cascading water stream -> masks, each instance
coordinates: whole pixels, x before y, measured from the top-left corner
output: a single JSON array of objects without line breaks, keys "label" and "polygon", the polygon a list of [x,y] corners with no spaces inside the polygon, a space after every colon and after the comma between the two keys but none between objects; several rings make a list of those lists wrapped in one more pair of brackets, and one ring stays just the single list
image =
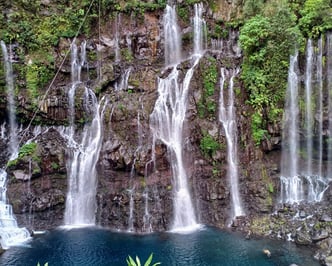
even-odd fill
[{"label": "cascading water stream", "polygon": [[153,132],[154,138],[159,139],[166,144],[170,152],[170,157],[172,170],[174,181],[174,219],[172,229],[175,231],[188,230],[192,230],[197,227],[197,224],[194,209],[188,187],[186,170],[183,163],[182,152],[182,139],[183,125],[185,117],[187,101],[187,96],[190,82],[195,67],[199,61],[199,57],[196,57],[192,66],[187,72],[182,84],[178,82],[179,72],[175,66],[167,78],[158,80],[158,92],[159,96],[157,100],[153,111],[150,117],[151,119],[151,128]]},{"label": "cascading water stream", "polygon": [[312,41],[310,38],[307,43],[306,58],[306,63],[305,86],[305,98],[306,114],[305,118],[306,134],[306,143],[307,163],[307,167],[306,174],[311,176],[312,172],[312,152],[313,154],[312,148],[313,150],[312,143],[312,129],[313,125],[312,106],[312,74],[313,54],[313,50]]},{"label": "cascading water stream", "polygon": [[67,131],[61,133],[67,139],[71,150],[67,164],[69,180],[64,221],[67,226],[95,225],[96,195],[97,182],[96,171],[96,164],[98,160],[102,142],[102,126],[103,114],[108,101],[102,99],[100,104],[93,91],[88,88],[84,87],[84,98],[85,108],[93,117],[91,123],[86,123],[83,129],[81,141],[78,142],[74,139],[75,135],[75,127],[74,123],[75,117],[75,92],[77,87],[81,82],[80,77],[81,69],[85,61],[85,41],[81,46],[81,60],[79,60],[76,44],[72,44],[72,85],[68,93],[69,101],[69,107],[70,125]]},{"label": "cascading water stream", "polygon": [[164,34],[164,39],[165,45],[164,49],[165,57],[165,66],[170,65],[178,63],[181,59],[181,37],[179,28],[177,22],[176,8],[175,6],[171,7],[172,6],[167,5],[165,11],[164,18],[163,16]]},{"label": "cascading water stream", "polygon": [[[0,242],[2,249],[7,249],[12,246],[17,245],[29,239],[30,235],[29,231],[25,228],[19,228],[15,217],[12,210],[12,206],[7,202],[7,174],[4,169],[0,169]],[[17,125],[16,123],[14,93],[14,84],[12,66],[11,58],[8,54],[7,48],[4,42],[1,40],[1,47],[4,61],[4,65],[6,77],[6,83],[8,99],[7,98],[8,103],[7,107],[9,119],[9,151],[10,159],[15,159],[18,155]]]},{"label": "cascading water stream", "polygon": [[290,65],[288,75],[288,83],[286,95],[285,112],[284,111],[283,138],[282,156],[281,169],[281,200],[291,203],[297,202],[303,199],[302,181],[298,174],[298,156],[299,140],[298,129],[299,125],[298,118],[299,113],[298,104],[298,74],[296,73],[298,61],[298,51],[296,54],[290,58]]},{"label": "cascading water stream", "polygon": [[225,90],[224,85],[226,80],[225,69],[221,68],[220,88],[219,109],[219,120],[223,127],[225,133],[227,144],[227,153],[228,169],[227,174],[230,185],[231,191],[232,213],[233,217],[243,216],[244,214],[240,197],[238,179],[238,167],[237,148],[237,144],[236,115],[234,103],[234,93],[233,88],[234,80],[235,76],[239,73],[239,69],[234,70],[230,70],[230,75],[231,75],[227,92],[228,94],[228,104],[225,103],[224,96],[224,92]]},{"label": "cascading water stream", "polygon": [[205,37],[206,29],[206,25],[205,21],[202,17],[203,11],[203,4],[201,3],[197,3],[194,5],[195,15],[193,19],[194,35],[194,52],[192,53],[196,54],[201,55],[206,46],[206,35]]},{"label": "cascading water stream", "polygon": [[[332,47],[329,43],[329,36],[327,36],[326,53],[326,58],[327,66],[326,70],[327,76],[327,86],[324,88],[324,71],[325,63],[323,59],[323,42],[321,37],[315,47],[312,40],[307,40],[304,92],[303,94],[305,106],[302,114],[299,107],[302,97],[300,84],[299,71],[297,64],[297,55],[292,57],[290,63],[284,118],[283,141],[281,167],[281,202],[294,203],[298,203],[302,201],[313,202],[317,202],[321,201],[331,179],[331,151],[329,150],[332,146],[328,142],[324,148],[323,134],[330,132],[324,125],[324,118],[323,113],[325,109],[324,91],[328,96],[328,104],[329,116],[331,113],[331,103],[329,89],[329,85],[332,79],[331,74]],[[327,160],[323,158],[324,149],[328,149]],[[332,119],[329,119],[328,129],[332,129],[331,124]],[[301,118],[305,119],[301,124]]]},{"label": "cascading water stream", "polygon": [[126,90],[128,87],[128,82],[132,68],[130,67],[128,68],[127,68],[121,76],[118,81],[115,82],[114,87],[115,91]]},{"label": "cascading water stream", "polygon": [[119,30],[121,23],[121,15],[119,12],[116,17],[115,26],[114,42],[115,44],[115,61],[118,62],[121,60],[120,40],[120,36]]},{"label": "cascading water stream", "polygon": [[[69,180],[69,185],[66,202],[65,217],[65,225],[71,226],[88,225],[95,225],[96,198],[97,180],[96,165],[101,147],[102,139],[102,125],[103,115],[107,102],[102,100],[99,104],[93,93],[88,88],[87,95],[93,96],[93,101],[92,105],[94,110],[93,119],[91,123],[84,126],[82,140],[73,147],[71,158],[67,164]],[[74,139],[69,141],[73,143]]]},{"label": "cascading water stream", "polygon": [[323,129],[323,54],[322,39],[321,37],[318,41],[317,62],[317,74],[316,72],[317,80],[317,87],[318,91],[317,100],[317,117],[318,121],[317,125],[318,145],[318,165],[317,174],[320,178],[322,175],[322,164],[323,142],[323,137],[322,133]]},{"label": "cascading water stream", "polygon": [[174,218],[172,227],[172,231],[177,232],[191,231],[200,227],[196,220],[195,210],[192,202],[188,184],[188,179],[182,156],[182,148],[183,130],[187,105],[187,100],[190,82],[196,66],[201,58],[203,46],[202,41],[204,20],[202,18],[202,6],[195,6],[194,29],[194,54],[192,57],[192,65],[185,75],[182,83],[179,82],[179,72],[176,65],[181,59],[180,35],[177,24],[176,13],[176,9],[167,5],[164,17],[165,47],[165,59],[166,65],[174,65],[168,77],[158,80],[158,98],[155,104],[154,110],[150,116],[150,126],[153,133],[154,143],[158,139],[162,141],[167,147],[170,153],[170,160],[173,177],[173,187],[174,197],[173,201],[174,209]]},{"label": "cascading water stream", "polygon": [[[327,36],[326,47],[327,47],[326,51],[327,61],[326,59],[327,69],[327,87],[331,89],[332,83],[332,35],[330,32]],[[328,119],[330,122],[328,128],[329,135],[328,133],[329,140],[330,139],[332,139],[332,93],[328,93]],[[327,169],[327,175],[328,177],[332,177],[332,141],[328,141],[328,148],[327,146],[328,151],[327,158],[329,163]]]},{"label": "cascading water stream", "polygon": [[13,159],[17,156],[19,144],[18,143],[17,134],[17,130],[16,115],[16,108],[14,96],[15,92],[14,91],[14,86],[13,73],[11,59],[10,53],[9,55],[8,52],[6,45],[2,40],[1,43],[1,47],[4,60],[5,70],[6,81],[7,95],[7,109],[9,121],[9,153],[11,157],[11,159]]}]

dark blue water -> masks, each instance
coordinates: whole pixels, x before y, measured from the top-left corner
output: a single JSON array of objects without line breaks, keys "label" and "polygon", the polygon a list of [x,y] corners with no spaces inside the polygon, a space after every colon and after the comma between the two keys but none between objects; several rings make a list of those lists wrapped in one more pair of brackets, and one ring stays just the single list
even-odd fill
[{"label": "dark blue water", "polygon": [[[153,262],[161,261],[164,266],[239,266],[245,265],[252,266],[288,266],[293,263],[303,266],[316,266],[320,265],[313,260],[311,252],[288,242],[261,240],[246,240],[236,234],[226,232],[211,228],[206,229],[185,235],[170,233],[162,233],[140,236],[131,234],[117,233],[98,228],[82,228],[80,229],[62,230],[58,229],[48,232],[44,235],[35,238],[24,246],[10,248],[0,258],[0,265],[13,266],[36,266],[39,261],[43,266],[46,261],[51,266],[106,266],[110,265],[121,266],[126,266],[126,258],[129,254],[134,258],[137,254],[142,261],[146,260],[151,252],[155,253]],[[272,255],[269,259],[263,254],[262,249],[269,249]]]}]

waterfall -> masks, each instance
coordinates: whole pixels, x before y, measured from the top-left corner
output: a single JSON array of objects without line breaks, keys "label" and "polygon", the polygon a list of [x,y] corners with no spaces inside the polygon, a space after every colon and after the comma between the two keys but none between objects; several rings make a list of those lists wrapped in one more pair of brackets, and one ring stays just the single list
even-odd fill
[{"label": "waterfall", "polygon": [[312,109],[312,83],[311,85],[312,77],[313,52],[312,40],[310,38],[307,43],[306,58],[306,63],[305,86],[305,98],[306,114],[305,118],[306,136],[306,142],[307,164],[307,170],[306,174],[311,176],[312,172],[312,128],[313,124]]},{"label": "waterfall", "polygon": [[205,49],[206,45],[205,43],[206,39],[205,32],[206,34],[206,25],[205,21],[202,17],[203,9],[203,4],[201,3],[197,4],[197,2],[194,6],[195,14],[193,19],[194,37],[194,54],[202,54],[202,51]]},{"label": "waterfall", "polygon": [[318,90],[317,101],[317,117],[318,121],[317,126],[317,130],[316,130],[318,137],[318,164],[317,175],[321,177],[322,175],[322,164],[323,142],[323,137],[322,133],[323,129],[323,58],[322,60],[323,54],[322,39],[321,37],[318,41],[317,65],[317,75],[316,79],[318,84],[316,86]]},{"label": "waterfall", "polygon": [[69,182],[66,202],[65,217],[65,225],[95,225],[96,197],[97,181],[96,164],[98,160],[102,142],[102,123],[103,115],[107,102],[106,100],[99,103],[91,90],[87,88],[85,95],[85,97],[92,99],[93,112],[93,119],[91,123],[84,126],[82,140],[78,142],[71,138],[71,135],[65,133],[65,136],[73,146],[70,157],[67,162],[68,176]]},{"label": "waterfall", "polygon": [[9,137],[10,135],[9,144],[9,154],[11,155],[11,159],[14,159],[17,155],[19,145],[18,143],[17,134],[16,111],[15,98],[14,100],[15,90],[14,85],[12,65],[11,60],[11,56],[8,52],[5,44],[1,39],[1,47],[4,61],[6,82],[7,92],[7,109],[9,121]]},{"label": "waterfall", "polygon": [[169,65],[177,63],[181,60],[181,37],[179,28],[177,24],[177,19],[176,10],[175,6],[171,7],[172,6],[167,5],[165,10],[164,19],[163,17],[164,32],[165,54],[165,62],[166,66]]},{"label": "waterfall", "polygon": [[81,84],[81,79],[80,77],[81,69],[85,62],[85,42],[81,44],[80,58],[78,55],[77,46],[73,43],[71,48],[72,64],[72,85],[68,93],[69,103],[69,115],[70,127],[61,134],[67,139],[71,150],[67,163],[68,177],[68,188],[64,221],[66,225],[72,226],[81,225],[95,225],[96,196],[97,182],[96,164],[98,160],[102,142],[102,120],[107,101],[102,99],[100,104],[93,91],[86,87],[84,89],[84,97],[85,109],[92,114],[92,121],[84,126],[80,142],[75,140],[75,126],[74,122],[75,118],[75,93],[77,85]]},{"label": "waterfall", "polygon": [[115,26],[114,42],[115,44],[115,62],[119,62],[121,60],[121,56],[120,51],[121,53],[120,46],[120,38],[119,27],[121,24],[121,15],[119,12],[116,17]]},{"label": "waterfall", "polygon": [[296,54],[290,57],[290,65],[288,75],[288,82],[284,115],[283,122],[283,144],[282,151],[281,174],[281,195],[282,201],[293,203],[302,200],[303,194],[302,181],[298,174],[298,159],[299,137],[298,131],[299,127],[298,116],[299,112],[298,103],[298,76],[297,72],[298,56],[298,51]]},{"label": "waterfall", "polygon": [[25,228],[19,228],[15,217],[12,210],[12,205],[5,203],[7,202],[6,195],[6,186],[7,172],[0,168],[0,242],[2,249],[8,249],[9,247],[17,245],[29,239],[30,235],[29,231]]},{"label": "waterfall", "polygon": [[[327,48],[327,88],[331,88],[332,86],[332,35],[330,32],[327,36],[327,40],[326,44]],[[332,162],[332,110],[332,93],[328,93],[328,119],[329,123],[328,128],[328,137],[330,141],[328,141],[328,152],[327,156],[328,162]],[[332,163],[329,163],[328,166],[327,171],[327,175],[328,177],[332,177]]]},{"label": "waterfall", "polygon": [[[331,113],[331,98],[329,90],[331,82],[332,60],[332,49],[330,41],[330,35],[328,35],[326,45],[326,55],[322,55],[324,50],[322,36],[315,44],[311,39],[307,40],[305,74],[303,93],[299,77],[301,74],[297,64],[297,55],[290,58],[290,64],[284,116],[283,141],[281,167],[281,202],[298,203],[301,201],[313,202],[317,202],[321,201],[331,179],[332,169],[331,150],[332,146],[329,140],[325,141],[325,136],[331,137],[332,124]],[[324,123],[324,113],[328,109],[328,128]],[[304,109],[299,107],[302,102],[304,102]],[[327,72],[326,83],[323,73]],[[324,158],[325,150],[327,150],[327,158]],[[324,98],[324,94],[329,96]],[[323,99],[328,97],[327,101]]]},{"label": "waterfall", "polygon": [[[180,58],[181,42],[177,24],[175,7],[171,7],[167,5],[164,17],[165,45],[165,59],[166,65],[173,64],[172,70],[165,79],[158,78],[158,97],[155,104],[154,109],[150,116],[150,125],[153,135],[154,148],[157,139],[162,141],[167,147],[170,155],[170,161],[173,178],[173,192],[174,218],[172,227],[172,231],[180,232],[196,230],[200,225],[197,222],[194,208],[190,194],[187,175],[183,160],[182,147],[184,121],[187,108],[187,100],[190,82],[196,66],[199,62],[201,55],[201,50],[195,51],[191,59],[192,65],[185,75],[182,84],[179,80],[179,72],[175,64],[179,62]],[[202,36],[202,26],[196,26],[194,33],[194,40],[202,40],[198,36]],[[197,6],[195,14],[196,20],[202,22],[200,9]],[[197,49],[203,49],[200,45],[195,42],[194,47],[199,47]]]},{"label": "waterfall", "polygon": [[[82,68],[86,63],[86,41],[83,41],[80,46],[80,53],[78,53],[78,48],[76,44],[74,43],[72,43],[71,48],[71,73],[72,83],[74,84],[81,81],[81,72]],[[80,56],[77,55],[79,54]]]},{"label": "waterfall", "polygon": [[238,169],[237,146],[237,132],[236,113],[234,103],[234,95],[233,86],[235,77],[238,73],[240,69],[229,70],[231,76],[229,82],[227,93],[228,97],[228,102],[226,105],[224,98],[224,85],[226,80],[225,73],[226,72],[225,68],[221,68],[220,88],[219,109],[219,120],[223,127],[225,133],[227,144],[227,153],[228,169],[227,174],[230,185],[231,191],[232,213],[233,217],[241,216],[244,215],[240,198],[239,190],[238,185]]},{"label": "waterfall", "polygon": [[[11,246],[13,246],[23,242],[29,239],[30,235],[29,231],[25,228],[19,228],[15,217],[12,210],[12,206],[7,202],[7,174],[4,169],[0,169],[0,244],[3,249],[7,249]],[[14,159],[17,157],[18,153],[17,126],[16,122],[14,94],[14,84],[12,66],[11,58],[8,54],[7,49],[5,43],[1,40],[1,46],[3,55],[5,72],[6,76],[6,83],[8,99],[7,100],[8,102],[7,107],[9,119],[9,149],[10,159]],[[5,133],[5,129],[3,126],[1,131],[4,139]]]},{"label": "waterfall", "polygon": [[129,209],[128,226],[128,232],[134,232],[134,200],[133,194],[135,193],[135,187],[131,188],[133,189],[128,189],[130,201],[129,199]]},{"label": "waterfall", "polygon": [[198,226],[197,225],[194,209],[189,191],[187,179],[187,174],[184,165],[182,155],[182,135],[187,103],[187,96],[191,79],[195,67],[199,61],[199,57],[197,57],[191,67],[186,74],[182,84],[178,82],[179,72],[175,66],[169,76],[164,79],[158,79],[158,93],[159,95],[152,113],[150,117],[151,121],[151,130],[152,128],[154,138],[159,139],[165,144],[166,144],[170,152],[170,160],[174,181],[174,219],[172,228],[176,231],[187,230],[191,230]]},{"label": "waterfall", "polygon": [[128,87],[128,82],[132,68],[130,67],[126,69],[119,79],[115,82],[114,87],[115,91],[126,90]]}]

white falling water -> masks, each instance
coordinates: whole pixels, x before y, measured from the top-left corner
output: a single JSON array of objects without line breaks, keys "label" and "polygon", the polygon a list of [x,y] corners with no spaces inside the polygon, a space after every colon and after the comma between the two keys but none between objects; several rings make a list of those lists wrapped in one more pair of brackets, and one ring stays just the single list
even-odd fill
[{"label": "white falling water", "polygon": [[195,27],[194,36],[194,46],[197,50],[192,57],[193,62],[191,67],[187,72],[183,80],[182,85],[179,81],[179,72],[176,65],[181,59],[180,54],[181,48],[180,44],[181,40],[177,24],[175,7],[171,7],[167,5],[164,17],[165,45],[165,59],[166,65],[174,64],[173,68],[168,77],[158,80],[158,97],[153,111],[149,118],[151,122],[150,126],[153,133],[153,143],[158,139],[162,141],[167,146],[170,153],[170,160],[173,177],[173,189],[174,195],[173,199],[174,211],[174,215],[172,231],[181,232],[191,231],[200,227],[196,220],[196,216],[189,189],[187,173],[184,164],[182,151],[183,129],[187,107],[187,100],[190,82],[195,68],[201,57],[201,45],[196,43],[202,39],[196,36],[202,36],[202,13],[195,12],[195,16],[200,18],[200,26]]},{"label": "white falling water", "polygon": [[151,128],[153,132],[154,138],[159,139],[167,146],[170,152],[170,157],[172,170],[174,181],[174,219],[172,229],[174,231],[179,231],[192,230],[198,227],[196,220],[195,213],[188,186],[187,175],[183,162],[182,153],[182,135],[187,103],[187,96],[191,79],[195,67],[199,61],[199,57],[197,57],[192,66],[187,72],[182,85],[178,80],[179,72],[175,66],[167,78],[158,80],[158,92],[159,96],[155,104],[154,110],[151,115]]},{"label": "white falling water", "polygon": [[318,137],[318,165],[317,174],[318,176],[322,176],[322,163],[323,141],[323,137],[322,133],[323,129],[323,54],[322,39],[321,37],[318,41],[317,61],[317,65],[316,76],[318,93],[317,98],[317,119],[318,121],[317,126],[317,130],[316,130]]},{"label": "white falling water", "polygon": [[[239,191],[238,170],[237,145],[237,133],[236,112],[234,104],[234,93],[233,88],[234,80],[235,76],[239,73],[239,69],[229,70],[229,75],[231,75],[228,88],[224,88],[225,83],[226,79],[227,70],[225,68],[221,68],[220,88],[219,109],[219,120],[223,127],[225,133],[227,144],[227,153],[228,169],[227,174],[230,185],[231,191],[232,214],[234,218],[235,217],[244,215]],[[228,103],[225,102],[224,98],[224,94],[228,96]]]},{"label": "white falling water", "polygon": [[1,125],[0,134],[0,138],[4,140],[5,138],[6,140],[6,122],[5,122]]},{"label": "white falling water", "polygon": [[299,138],[299,123],[298,118],[299,113],[298,104],[298,74],[296,73],[298,61],[298,51],[295,55],[290,57],[290,65],[288,75],[288,82],[284,115],[283,121],[283,144],[282,151],[281,174],[281,199],[282,201],[291,203],[298,202],[303,199],[303,194],[302,181],[298,174],[298,160]]},{"label": "white falling water", "polygon": [[12,206],[9,204],[7,204],[6,193],[6,186],[7,172],[0,168],[0,242],[2,249],[7,249],[28,240],[30,237],[29,231],[25,228],[19,228],[15,217],[12,210]]},{"label": "white falling water", "polygon": [[[30,238],[30,234],[26,228],[19,228],[15,217],[12,210],[12,206],[7,202],[7,174],[4,169],[0,169],[0,244],[3,249],[7,249],[12,246],[17,245],[29,239]],[[4,64],[6,76],[6,81],[8,100],[8,107],[7,107],[9,119],[9,147],[10,159],[16,158],[18,154],[18,150],[17,129],[15,113],[14,89],[14,85],[12,67],[10,56],[8,54],[7,49],[5,43],[1,40],[1,46],[4,60]],[[5,135],[5,131],[1,130]]]},{"label": "white falling water", "polygon": [[[315,154],[315,171],[310,172],[304,175],[308,183],[308,190],[306,199],[310,202],[317,202],[322,200],[324,193],[328,187],[328,180],[322,176],[326,175],[323,172],[323,107],[324,103],[323,94],[324,89],[323,84],[323,45],[322,38],[320,38],[317,43],[317,51],[314,55],[316,64],[316,71],[315,76],[311,67],[312,72],[307,74],[309,75],[308,83],[311,83],[311,86],[314,86],[317,94],[315,103],[316,109],[312,108],[305,111],[308,112],[316,112],[315,118],[317,119],[315,128],[311,126],[310,128],[306,130],[311,138],[310,140],[313,146],[313,136],[314,132],[317,135],[318,145],[315,145],[316,150]],[[311,154],[311,163],[311,168],[314,163],[313,154]],[[312,99],[315,99],[314,95],[312,95]],[[308,40],[309,45],[313,46]],[[313,132],[309,132],[310,129]],[[310,156],[307,155],[308,159]]]},{"label": "white falling water", "polygon": [[[328,149],[328,159],[332,155],[330,150],[331,145],[328,141],[324,148],[323,133],[326,131],[330,133],[332,119],[329,119],[329,129],[324,128],[323,119],[324,119],[323,112],[325,108],[324,91],[329,95],[328,104],[329,116],[331,109],[331,103],[329,87],[325,88],[323,83],[324,79],[323,75],[325,63],[323,59],[323,42],[320,38],[315,46],[312,40],[308,40],[306,52],[306,61],[304,90],[303,94],[304,98],[305,107],[301,115],[299,108],[302,93],[299,88],[299,72],[297,64],[297,56],[291,57],[288,81],[288,85],[284,117],[283,142],[281,169],[281,202],[298,203],[302,201],[313,202],[317,202],[321,201],[331,179],[331,161],[324,162],[323,157],[324,149]],[[327,41],[326,55],[327,67],[327,84],[331,83],[331,56],[332,54],[328,36]],[[304,122],[299,121],[303,116]]]},{"label": "white falling water", "polygon": [[102,142],[102,120],[107,101],[103,100],[99,103],[93,91],[85,87],[84,99],[85,107],[93,117],[91,123],[85,124],[80,141],[76,141],[74,120],[75,116],[75,91],[78,84],[81,84],[81,69],[86,61],[85,54],[85,41],[81,46],[80,53],[78,53],[77,46],[73,43],[71,47],[72,79],[72,86],[68,93],[69,103],[69,115],[70,125],[68,129],[61,133],[68,141],[71,151],[67,164],[68,176],[68,188],[64,221],[66,226],[95,225],[96,197],[97,179],[96,168],[96,164],[98,160]]},{"label": "white falling water", "polygon": [[81,81],[81,75],[82,67],[87,63],[86,60],[86,41],[83,41],[80,46],[80,50],[79,51],[77,45],[73,42],[71,46],[71,73],[72,83],[74,84]]},{"label": "white falling water", "polygon": [[306,174],[311,176],[312,172],[312,152],[313,154],[312,147],[312,129],[313,125],[312,102],[312,74],[313,54],[313,50],[312,41],[310,38],[307,43],[306,58],[306,63],[305,86],[305,98],[306,114],[305,118],[306,134],[306,143],[307,163],[307,167]]},{"label": "white falling water", "polygon": [[176,8],[175,6],[172,7],[168,5],[166,7],[164,16],[163,21],[164,28],[165,58],[165,62],[166,66],[169,65],[177,63],[181,60],[181,37],[179,28],[177,23],[177,19]]},{"label": "white falling water", "polygon": [[133,189],[127,189],[127,190],[129,194],[129,212],[128,223],[128,227],[127,231],[130,232],[134,232],[134,199],[135,187],[131,188]]},{"label": "white falling water", "polygon": [[206,35],[205,37],[206,29],[206,25],[205,21],[202,17],[203,11],[203,5],[204,4],[200,3],[194,5],[195,14],[193,19],[194,37],[194,54],[202,54],[202,53],[206,46]]},{"label": "white falling water", "polygon": [[115,91],[126,90],[128,87],[128,82],[132,68],[130,67],[128,68],[127,68],[116,83],[115,83],[114,87]]},{"label": "white falling water", "polygon": [[9,137],[10,135],[9,144],[9,153],[13,160],[17,155],[19,143],[18,145],[17,133],[16,112],[15,98],[14,100],[14,98],[15,92],[12,65],[10,55],[8,52],[6,45],[2,40],[1,43],[1,47],[4,61],[5,69],[6,80],[7,96],[7,109],[9,121]]},{"label": "white falling water", "polygon": [[[327,53],[326,51],[327,57],[327,63],[326,61],[327,67],[327,87],[330,88],[332,87],[332,35],[330,32],[327,36],[326,46],[327,48]],[[329,140],[331,140],[332,138],[332,93],[328,93],[328,121],[329,119],[328,134]],[[332,141],[328,141],[328,145],[327,150],[328,148],[328,155],[327,153],[328,158],[328,162],[330,162],[328,165],[327,171],[327,175],[328,177],[332,177]]]},{"label": "white falling water", "polygon": [[120,39],[120,33],[119,28],[121,24],[121,15],[119,12],[116,17],[115,26],[114,42],[115,44],[115,61],[118,62],[121,60]]},{"label": "white falling water", "polygon": [[87,89],[86,96],[93,100],[92,105],[94,110],[92,123],[84,125],[82,140],[78,142],[71,138],[71,133],[63,135],[68,139],[72,146],[72,153],[67,162],[68,176],[69,182],[66,202],[65,217],[65,225],[70,226],[91,225],[95,225],[96,197],[97,181],[96,164],[98,160],[102,142],[102,125],[103,115],[107,102],[102,100],[100,104],[91,90]]}]

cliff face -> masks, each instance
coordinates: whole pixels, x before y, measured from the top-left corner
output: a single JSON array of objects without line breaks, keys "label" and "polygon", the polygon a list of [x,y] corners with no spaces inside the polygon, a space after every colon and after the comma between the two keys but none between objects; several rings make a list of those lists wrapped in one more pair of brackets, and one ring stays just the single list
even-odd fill
[{"label": "cliff face", "polygon": [[[110,18],[104,14],[91,28],[88,36],[78,35],[76,39],[62,38],[52,50],[56,72],[54,80],[50,80],[43,88],[38,88],[40,95],[33,98],[29,89],[20,89],[16,94],[18,120],[26,130],[20,132],[21,145],[34,136],[33,142],[38,144],[33,154],[24,154],[6,168],[9,174],[8,197],[20,224],[35,230],[52,228],[63,224],[63,218],[66,199],[68,167],[66,163],[71,149],[68,141],[61,134],[61,128],[69,124],[69,107],[68,92],[71,86],[71,63],[69,54],[71,41],[79,45],[86,41],[87,59],[81,70],[81,81],[95,92],[99,100],[105,95],[109,100],[104,112],[103,127],[103,140],[97,167],[97,193],[96,223],[113,229],[128,230],[132,225],[136,232],[162,231],[170,229],[173,217],[174,181],[172,175],[171,158],[166,145],[159,140],[153,142],[150,117],[158,95],[158,79],[167,77],[172,70],[164,67],[163,8],[152,11],[146,11],[137,17],[129,13],[120,13]],[[194,71],[189,88],[182,149],[191,195],[199,223],[225,228],[230,225],[261,234],[267,233],[270,221],[269,215],[275,210],[279,193],[279,174],[281,127],[278,123],[267,127],[272,138],[263,142],[262,146],[255,146],[251,134],[251,107],[247,105],[248,95],[240,79],[242,55],[238,43],[238,29],[227,26],[225,22],[241,14],[241,1],[217,1],[214,8],[205,8],[204,14],[209,34],[218,27],[223,33],[218,38],[208,37],[207,48]],[[228,102],[227,89],[232,81],[235,95],[239,192],[246,217],[241,217],[232,222],[231,187],[227,175],[227,143],[225,131],[218,118],[220,89]],[[191,66],[190,55],[193,49],[191,18],[194,12],[192,6],[184,6],[186,13],[179,21],[183,39],[182,63],[177,66],[181,80]],[[86,111],[82,87],[76,90],[75,111],[76,135],[80,136],[84,124],[91,122],[91,115]],[[280,233],[282,221],[286,220],[291,210],[282,208],[281,219],[275,219],[272,230],[276,235]],[[29,56],[20,56],[13,64],[18,68],[21,64],[32,65]],[[0,144],[3,148],[1,158],[8,158],[6,151],[7,138],[1,138]],[[5,100],[1,104],[2,114],[6,113]],[[222,69],[224,69],[224,85],[221,89]],[[17,84],[25,81],[17,74]],[[13,46],[16,56],[20,52],[18,47]],[[286,238],[288,231],[284,229],[282,237]],[[235,70],[239,73],[230,80]],[[50,7],[50,2],[43,5]],[[0,118],[5,121],[4,115]]]}]

